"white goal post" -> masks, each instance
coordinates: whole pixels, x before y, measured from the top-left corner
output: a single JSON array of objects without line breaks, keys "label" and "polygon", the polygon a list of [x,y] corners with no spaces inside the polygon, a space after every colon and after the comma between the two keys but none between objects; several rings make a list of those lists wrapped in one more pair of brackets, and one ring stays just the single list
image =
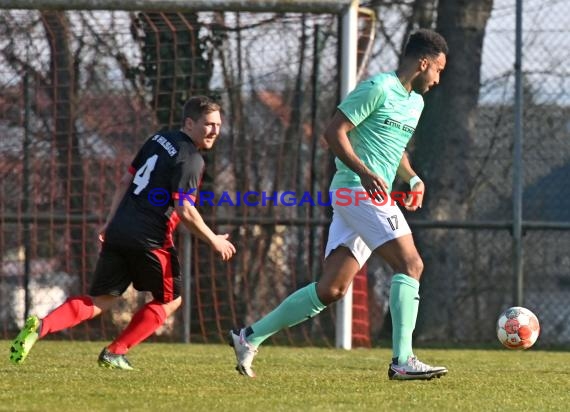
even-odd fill
[{"label": "white goal post", "polygon": [[[29,10],[103,10],[126,11],[173,11],[184,12],[188,11],[273,12],[328,13],[340,15],[342,19],[340,77],[340,99],[344,98],[356,85],[357,74],[358,16],[359,2],[355,0],[191,0],[40,0],[1,0],[0,9]],[[337,348],[352,349],[352,284],[351,284],[344,298],[336,304],[336,336],[335,343]],[[188,284],[185,291],[185,295],[190,293]]]},{"label": "white goal post", "polygon": [[276,12],[323,13],[340,14],[350,7],[357,7],[357,2],[350,0],[1,0],[0,9],[58,10],[110,10],[133,11],[175,11],[182,12],[191,11]]},{"label": "white goal post", "polygon": [[[340,98],[341,100],[355,87],[357,78],[357,55],[358,31],[358,1],[353,1],[350,7],[345,10],[342,15],[341,51],[340,74]],[[336,321],[335,330],[336,336],[335,347],[350,350],[352,347],[352,314],[353,292],[353,286],[351,283],[345,295],[336,305]]]}]

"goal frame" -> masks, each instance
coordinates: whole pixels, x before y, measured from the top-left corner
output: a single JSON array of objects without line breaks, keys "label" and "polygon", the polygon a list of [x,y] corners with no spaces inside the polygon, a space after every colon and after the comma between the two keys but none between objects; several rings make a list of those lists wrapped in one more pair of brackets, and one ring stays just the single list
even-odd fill
[{"label": "goal frame", "polygon": [[201,11],[264,12],[287,12],[340,14],[353,7],[359,7],[355,0],[190,0],[62,0],[3,0],[0,4],[0,9],[56,10],[98,10],[121,11],[175,11],[180,12]]},{"label": "goal frame", "polygon": [[[359,4],[358,0],[194,0],[190,1],[186,0],[3,0],[0,4],[0,9],[27,10],[84,10],[131,11],[169,11],[186,12],[190,11],[273,12],[324,13],[339,15],[341,23],[340,47],[341,51],[339,96],[341,100],[355,87],[357,79],[358,13]],[[335,344],[337,348],[352,349],[352,283],[346,293],[336,306]],[[185,261],[183,269],[184,275],[184,299],[190,303],[190,264],[187,260],[190,256],[190,236],[185,234],[183,250]],[[186,304],[183,309],[184,327],[184,341],[189,341],[190,304]]]}]

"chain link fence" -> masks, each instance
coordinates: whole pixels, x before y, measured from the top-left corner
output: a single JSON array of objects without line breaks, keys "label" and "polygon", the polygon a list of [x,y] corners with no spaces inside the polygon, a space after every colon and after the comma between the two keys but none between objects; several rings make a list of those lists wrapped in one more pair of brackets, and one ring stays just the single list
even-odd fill
[{"label": "chain link fence", "polygon": [[[479,343],[493,340],[497,313],[517,303],[512,231],[513,209],[513,153],[515,110],[515,1],[495,0],[484,38],[477,117],[471,122],[477,136],[455,158],[445,158],[437,152],[429,156],[454,165],[450,169],[463,170],[466,175],[455,178],[469,183],[467,201],[455,209],[465,208],[465,219],[439,224],[425,211],[408,216],[425,264],[421,293],[422,299],[416,333],[418,340]],[[568,2],[535,0],[523,3],[523,178],[523,278],[524,305],[538,313],[542,323],[541,344],[569,344],[570,325],[566,320],[570,313],[563,303],[569,293],[568,243],[570,239],[568,205],[570,195],[564,184],[570,173],[570,139],[568,70],[560,62],[568,53],[568,30],[562,17],[570,10]],[[379,38],[368,69],[370,73],[395,68],[407,28],[402,22],[411,14],[434,15],[438,3],[425,1],[422,10],[407,8],[400,3],[381,2],[379,16],[392,16],[380,20]],[[376,292],[385,303],[387,298],[390,272],[380,265],[375,272]],[[430,169],[424,169],[429,197],[445,197],[450,194],[443,191],[430,192]],[[437,142],[422,145],[422,150],[438,150]],[[414,158],[424,154],[413,152]]]},{"label": "chain link fence", "polygon": [[[240,251],[229,266],[218,261],[206,245],[194,240],[190,253],[192,264],[191,333],[193,341],[220,341],[227,329],[259,315],[302,284],[314,279],[307,263],[318,272],[322,258],[324,226],[312,222],[326,217],[326,208],[285,207],[299,192],[328,191],[330,154],[318,137],[337,100],[337,16],[258,13],[165,13],[5,11],[1,13],[4,43],[0,57],[2,97],[0,122],[3,132],[0,148],[2,184],[1,219],[2,271],[0,276],[2,333],[6,337],[22,325],[26,311],[42,316],[62,302],[68,294],[86,293],[98,253],[97,231],[105,218],[115,185],[140,146],[157,129],[179,127],[182,103],[192,94],[206,93],[216,97],[224,107],[224,131],[215,151],[206,155],[207,167],[202,192],[229,194],[230,202],[203,202],[201,211],[218,231],[231,233]],[[146,298],[129,290],[119,309],[70,331],[75,338],[108,338],[129,321],[133,308]],[[159,332],[168,339],[181,340],[180,313]],[[271,193],[282,201],[255,205],[249,193]],[[310,334],[304,331],[292,338],[306,340]],[[290,192],[284,203],[283,192]]]},{"label": "chain link fence", "polygon": [[[44,315],[71,294],[86,293],[98,253],[97,231],[107,212],[115,185],[141,144],[158,128],[178,127],[181,103],[191,94],[206,93],[217,97],[225,108],[223,131],[215,151],[208,154],[203,191],[228,194],[232,201],[202,204],[201,211],[216,231],[230,233],[240,251],[229,265],[217,261],[206,245],[193,239],[190,252],[192,269],[190,334],[192,341],[221,342],[228,328],[258,319],[298,287],[319,278],[330,208],[308,203],[296,208],[270,202],[248,206],[246,192],[296,196],[296,205],[305,193],[326,195],[333,170],[331,155],[320,137],[338,99],[338,15],[286,13],[202,13],[52,12],[0,10],[0,251],[0,336],[9,339],[22,323],[26,311]],[[425,214],[408,215],[426,264],[416,338],[440,343],[493,342],[496,315],[514,302],[513,242],[511,237],[514,109],[515,1],[496,0],[485,33],[475,144],[462,157],[442,160],[466,165],[475,182],[465,220],[456,225],[442,224]],[[570,343],[569,308],[564,304],[570,292],[570,191],[565,184],[570,178],[569,70],[562,64],[570,49],[570,36],[562,18],[570,12],[570,4],[562,1],[533,0],[524,3],[524,206],[525,232],[524,241],[525,305],[538,314],[542,324],[541,346]],[[379,23],[370,61],[363,76],[396,67],[406,28],[404,22],[414,2],[383,2],[375,7]],[[390,272],[383,263],[373,259],[368,264],[369,308],[372,342],[388,336],[387,296]],[[65,333],[76,339],[109,339],[129,321],[133,308],[146,298],[129,290],[121,308]],[[334,345],[334,310],[329,309],[317,318],[275,336],[274,342]],[[162,339],[181,340],[183,318],[180,312],[159,331]],[[371,26],[361,20],[361,39]],[[179,249],[186,249],[180,236]]]}]

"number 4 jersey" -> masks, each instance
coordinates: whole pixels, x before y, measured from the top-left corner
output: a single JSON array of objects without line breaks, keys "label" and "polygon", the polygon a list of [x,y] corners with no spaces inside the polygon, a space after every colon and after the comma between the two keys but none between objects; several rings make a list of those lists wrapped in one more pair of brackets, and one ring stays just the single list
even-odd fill
[{"label": "number 4 jersey", "polygon": [[180,220],[174,208],[179,201],[179,197],[195,201],[204,171],[204,160],[189,136],[179,130],[153,135],[142,147],[129,168],[129,172],[133,175],[133,180],[121,202],[105,234],[105,241],[111,244],[117,243],[121,245],[147,249],[166,248],[173,246],[172,234]]}]

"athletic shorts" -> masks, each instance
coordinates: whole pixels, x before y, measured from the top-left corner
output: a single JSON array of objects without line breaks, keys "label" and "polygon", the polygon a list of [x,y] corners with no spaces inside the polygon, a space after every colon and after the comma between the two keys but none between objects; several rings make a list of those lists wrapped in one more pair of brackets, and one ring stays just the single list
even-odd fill
[{"label": "athletic shorts", "polygon": [[338,247],[345,246],[351,251],[361,267],[366,263],[373,250],[389,241],[412,233],[396,201],[391,199],[374,203],[369,199],[364,199],[366,191],[361,187],[347,188],[332,190],[333,217],[329,230],[328,240],[325,253],[325,258]]},{"label": "athletic shorts", "polygon": [[179,297],[181,289],[182,277],[177,253],[175,248],[165,248],[150,250],[129,248],[104,242],[97,263],[89,293],[92,296],[108,295],[121,296],[131,283],[136,290],[152,292],[153,298],[162,303],[167,303]]}]

